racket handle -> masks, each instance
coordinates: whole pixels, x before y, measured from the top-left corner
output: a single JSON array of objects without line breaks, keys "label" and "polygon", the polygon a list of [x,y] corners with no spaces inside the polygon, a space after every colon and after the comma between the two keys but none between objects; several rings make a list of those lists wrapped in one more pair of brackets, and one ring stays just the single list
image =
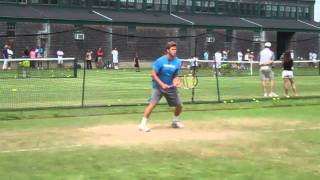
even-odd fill
[{"label": "racket handle", "polygon": [[173,85],[170,85],[169,84],[168,89],[175,88],[177,86]]}]

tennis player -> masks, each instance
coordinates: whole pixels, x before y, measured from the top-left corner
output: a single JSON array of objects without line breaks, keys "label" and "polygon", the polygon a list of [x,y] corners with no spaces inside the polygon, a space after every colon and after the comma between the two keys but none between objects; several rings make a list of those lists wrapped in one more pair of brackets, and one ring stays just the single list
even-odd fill
[{"label": "tennis player", "polygon": [[152,130],[146,126],[149,117],[153,110],[159,102],[163,95],[165,97],[169,106],[175,107],[174,115],[171,126],[174,128],[183,128],[184,126],[179,120],[179,116],[182,110],[182,104],[178,95],[177,86],[179,86],[180,80],[179,82],[178,74],[180,70],[181,65],[181,61],[176,57],[176,43],[172,41],[167,43],[165,55],[161,56],[154,62],[153,67],[153,71],[151,72],[152,82],[152,86],[153,88],[149,104],[145,110],[142,120],[139,126],[139,131],[148,132]]},{"label": "tennis player", "polygon": [[294,96],[298,96],[296,88],[296,85],[293,77],[293,58],[292,60],[290,52],[285,52],[283,57],[282,68],[283,66],[282,77],[284,79],[285,91],[285,95],[288,99],[289,97],[288,92],[289,82],[289,80],[292,88],[293,94]]}]

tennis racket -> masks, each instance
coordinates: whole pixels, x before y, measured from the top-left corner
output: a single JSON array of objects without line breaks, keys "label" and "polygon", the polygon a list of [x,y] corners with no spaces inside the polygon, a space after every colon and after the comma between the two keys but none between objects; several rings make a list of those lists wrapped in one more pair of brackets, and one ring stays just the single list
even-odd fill
[{"label": "tennis racket", "polygon": [[185,75],[180,77],[181,81],[181,87],[185,89],[191,89],[195,88],[198,84],[198,80],[197,76],[191,75],[193,74],[187,74],[189,75]]}]

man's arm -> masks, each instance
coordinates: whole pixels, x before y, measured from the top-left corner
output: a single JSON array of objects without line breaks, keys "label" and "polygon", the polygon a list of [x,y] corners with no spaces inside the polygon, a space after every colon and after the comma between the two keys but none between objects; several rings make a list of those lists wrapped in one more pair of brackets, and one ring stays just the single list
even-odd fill
[{"label": "man's arm", "polygon": [[156,81],[161,88],[165,90],[169,88],[169,86],[161,81],[160,79],[155,71],[152,71],[151,73],[151,77]]}]

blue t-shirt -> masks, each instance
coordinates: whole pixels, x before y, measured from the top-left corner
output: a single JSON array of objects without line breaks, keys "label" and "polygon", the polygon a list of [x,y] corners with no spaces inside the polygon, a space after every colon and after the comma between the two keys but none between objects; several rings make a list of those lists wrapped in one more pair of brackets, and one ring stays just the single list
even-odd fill
[{"label": "blue t-shirt", "polygon": [[205,52],[204,55],[204,60],[208,60],[209,56],[208,52]]},{"label": "blue t-shirt", "polygon": [[[165,55],[160,57],[154,62],[153,67],[153,69],[156,73],[161,81],[166,84],[168,85],[172,85],[172,83],[173,77],[178,75],[180,70],[181,62],[177,57],[174,57],[174,59],[170,60]],[[155,80],[152,80],[152,87],[155,88],[160,88],[158,84]]]}]

